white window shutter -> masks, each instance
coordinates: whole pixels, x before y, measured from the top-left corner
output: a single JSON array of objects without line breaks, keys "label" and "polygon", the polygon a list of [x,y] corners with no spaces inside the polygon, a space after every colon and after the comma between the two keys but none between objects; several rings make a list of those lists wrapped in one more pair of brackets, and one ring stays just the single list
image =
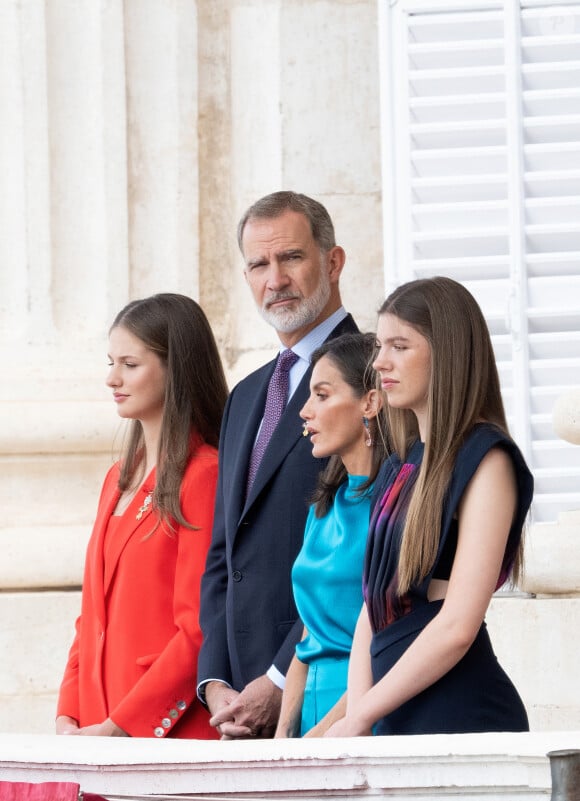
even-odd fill
[{"label": "white window shutter", "polygon": [[535,475],[534,521],[554,521],[562,510],[580,508],[580,448],[557,439],[552,426],[552,408],[557,397],[568,388],[580,386],[580,2],[494,0],[379,1],[382,74],[385,271],[386,290],[415,277],[446,275],[463,282],[479,301],[489,325],[496,354],[510,429]]}]

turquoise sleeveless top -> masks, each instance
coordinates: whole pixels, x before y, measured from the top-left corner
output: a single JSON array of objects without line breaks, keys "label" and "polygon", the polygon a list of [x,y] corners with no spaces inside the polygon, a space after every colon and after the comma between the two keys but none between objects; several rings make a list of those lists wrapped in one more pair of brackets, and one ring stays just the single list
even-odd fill
[{"label": "turquoise sleeveless top", "polygon": [[310,508],[306,524],[303,546],[293,566],[292,578],[295,601],[301,618],[308,632],[307,637],[296,646],[297,657],[307,665],[317,659],[330,657],[343,658],[350,654],[355,625],[363,603],[362,588],[363,561],[369,523],[372,486],[361,495],[355,491],[366,481],[368,477],[349,475],[347,480],[338,489],[332,506],[324,517],[318,519],[314,513],[314,506]]}]

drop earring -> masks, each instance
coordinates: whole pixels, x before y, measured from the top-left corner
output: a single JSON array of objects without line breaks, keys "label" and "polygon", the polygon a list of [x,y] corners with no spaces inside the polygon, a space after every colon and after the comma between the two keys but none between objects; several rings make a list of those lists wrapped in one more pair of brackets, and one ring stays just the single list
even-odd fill
[{"label": "drop earring", "polygon": [[365,444],[367,447],[371,447],[373,443],[373,439],[372,439],[369,427],[369,420],[367,416],[363,416],[363,423],[365,430]]},{"label": "drop earring", "polygon": [[302,425],[302,435],[303,437],[307,437],[309,435],[308,428],[308,424],[306,420]]}]

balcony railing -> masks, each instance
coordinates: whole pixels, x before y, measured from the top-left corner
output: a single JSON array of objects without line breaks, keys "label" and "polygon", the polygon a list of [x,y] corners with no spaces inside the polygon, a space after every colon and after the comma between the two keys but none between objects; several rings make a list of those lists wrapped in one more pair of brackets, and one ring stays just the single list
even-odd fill
[{"label": "balcony railing", "polygon": [[417,801],[442,801],[446,798],[494,801],[545,801],[550,796],[551,778],[548,751],[580,747],[580,731],[519,734],[480,734],[348,739],[215,742],[184,740],[117,739],[48,735],[0,734],[0,780],[37,783],[51,781],[76,782],[84,792],[98,793],[111,800],[139,801],[232,799],[289,801],[293,799],[413,799]]}]

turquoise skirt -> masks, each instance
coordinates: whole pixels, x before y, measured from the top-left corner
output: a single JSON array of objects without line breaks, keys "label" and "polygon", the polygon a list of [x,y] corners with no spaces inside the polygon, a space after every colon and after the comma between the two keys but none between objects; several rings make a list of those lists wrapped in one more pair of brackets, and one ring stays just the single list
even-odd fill
[{"label": "turquoise skirt", "polygon": [[343,695],[347,686],[348,664],[348,657],[342,658],[322,658],[309,663],[304,695],[302,710],[300,735],[302,736],[318,723]]}]

